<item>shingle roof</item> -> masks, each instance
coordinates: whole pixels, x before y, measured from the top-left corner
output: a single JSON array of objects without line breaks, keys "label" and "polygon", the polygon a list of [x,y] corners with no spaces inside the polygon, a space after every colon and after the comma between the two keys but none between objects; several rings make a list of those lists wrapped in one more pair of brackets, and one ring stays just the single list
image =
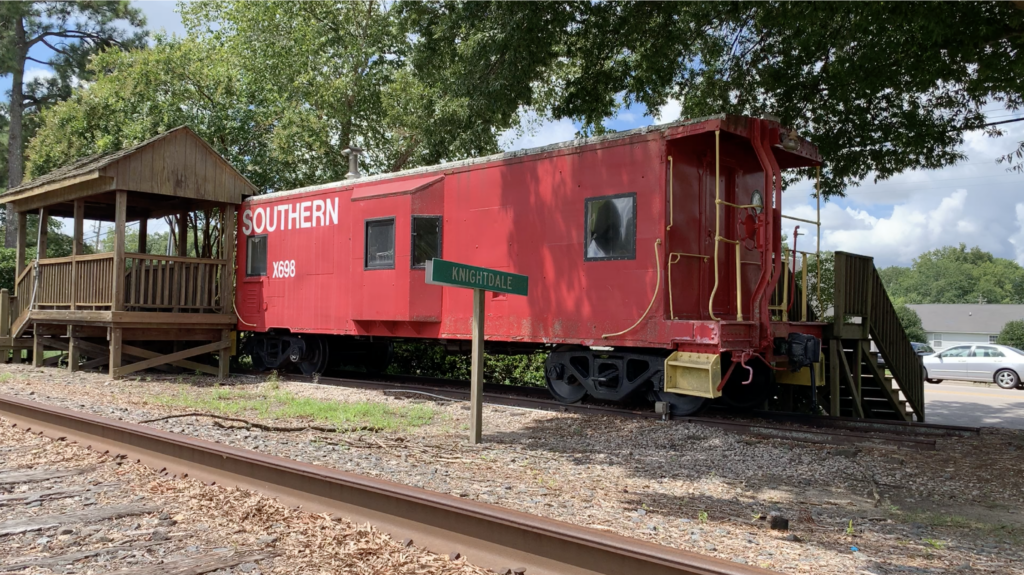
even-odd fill
[{"label": "shingle roof", "polygon": [[920,315],[925,332],[938,333],[959,333],[998,334],[1009,320],[1024,320],[1024,305],[998,304],[917,304],[908,306]]},{"label": "shingle roof", "polygon": [[116,151],[103,154],[96,154],[82,158],[48,173],[23,183],[17,187],[7,190],[1,197],[37,187],[41,185],[90,173],[106,166],[154,142],[164,138],[176,131],[189,128],[183,125],[153,137],[136,145]]}]

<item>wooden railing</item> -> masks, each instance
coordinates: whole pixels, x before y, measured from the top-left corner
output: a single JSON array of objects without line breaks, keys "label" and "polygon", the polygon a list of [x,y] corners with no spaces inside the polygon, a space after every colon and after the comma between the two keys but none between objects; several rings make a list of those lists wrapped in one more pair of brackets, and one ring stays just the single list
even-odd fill
[{"label": "wooden railing", "polygon": [[221,276],[228,262],[220,260],[177,257],[142,254],[125,254],[125,310],[132,311],[217,312],[221,311]]},{"label": "wooden railing", "polygon": [[111,253],[102,253],[55,258],[43,259],[39,261],[39,287],[34,299],[34,309],[68,309],[83,307],[92,309],[112,306],[112,278],[114,258]]},{"label": "wooden railing", "polygon": [[866,323],[871,337],[886,363],[886,367],[896,381],[919,421],[924,421],[924,374],[921,359],[913,348],[871,258],[843,252],[835,252],[834,333],[841,336],[845,331],[846,318],[850,316],[860,317]]},{"label": "wooden railing", "polygon": [[[124,311],[188,312],[192,313],[221,312],[221,277],[228,263],[224,260],[189,258],[130,253],[125,255],[124,282]],[[38,310],[104,310],[114,308],[114,253],[102,253],[38,260],[38,288],[36,288],[36,262],[31,262],[17,278],[15,296],[11,297],[10,318],[12,323],[30,308]]]},{"label": "wooden railing", "polygon": [[33,266],[27,266],[21,273],[16,280],[16,293],[17,297],[12,300],[12,306],[11,315],[12,321],[17,320],[30,306],[34,282]]}]

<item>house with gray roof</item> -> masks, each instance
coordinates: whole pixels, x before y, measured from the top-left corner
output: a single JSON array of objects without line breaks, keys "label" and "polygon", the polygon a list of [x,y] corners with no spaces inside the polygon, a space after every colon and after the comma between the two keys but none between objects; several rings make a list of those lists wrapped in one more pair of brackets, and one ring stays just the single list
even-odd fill
[{"label": "house with gray roof", "polygon": [[985,343],[993,343],[1007,321],[1024,319],[1024,305],[996,304],[916,304],[907,306],[919,315],[931,346],[938,351],[957,345]]}]

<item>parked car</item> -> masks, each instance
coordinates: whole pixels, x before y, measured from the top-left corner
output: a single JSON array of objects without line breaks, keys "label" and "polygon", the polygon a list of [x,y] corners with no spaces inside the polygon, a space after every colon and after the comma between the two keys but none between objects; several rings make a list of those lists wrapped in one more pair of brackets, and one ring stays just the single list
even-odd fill
[{"label": "parked car", "polygon": [[[935,350],[927,344],[915,342],[910,343],[919,356],[934,354]],[[877,357],[877,363],[881,368],[885,368],[885,361],[880,352]]]},{"label": "parked car", "polygon": [[927,344],[923,343],[912,342],[911,344],[912,346],[919,356],[923,356],[933,354],[936,352],[932,347]]},{"label": "parked car", "polygon": [[964,345],[952,347],[941,352],[925,356],[923,362],[925,369],[925,380],[930,383],[939,383],[945,379],[984,382],[994,382],[1002,389],[1013,389],[1021,386],[1020,374],[1024,373],[1024,351],[1008,346],[993,344],[984,345]]}]

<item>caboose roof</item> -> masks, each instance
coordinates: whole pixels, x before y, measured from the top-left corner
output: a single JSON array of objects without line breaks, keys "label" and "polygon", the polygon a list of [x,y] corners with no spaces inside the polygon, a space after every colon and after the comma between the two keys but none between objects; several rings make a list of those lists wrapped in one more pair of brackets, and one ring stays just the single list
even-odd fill
[{"label": "caboose roof", "polygon": [[[265,199],[274,200],[287,196],[341,187],[347,187],[384,180],[451,170],[560,151],[653,133],[679,131],[679,128],[694,127],[703,123],[715,124],[725,131],[747,136],[747,117],[721,114],[698,118],[684,119],[669,123],[648,126],[586,138],[580,138],[548,145],[433,165],[339,181],[261,195],[254,199],[261,201]],[[777,148],[777,155],[792,156],[796,162],[781,163],[783,169],[800,165],[816,165],[821,161],[815,148],[801,139],[802,145],[797,153],[782,151],[781,147]]]},{"label": "caboose roof", "polygon": [[256,193],[257,188],[187,126],[181,126],[119,151],[85,157],[0,194],[0,202],[13,202],[18,212],[49,206],[51,215],[63,216],[72,215],[74,199],[89,197],[94,199],[87,208],[87,219],[109,219],[105,210],[94,209],[116,190],[136,192],[141,204],[148,204],[151,218],[181,210],[181,200],[189,200],[196,208],[204,205],[239,204],[246,197]]}]

